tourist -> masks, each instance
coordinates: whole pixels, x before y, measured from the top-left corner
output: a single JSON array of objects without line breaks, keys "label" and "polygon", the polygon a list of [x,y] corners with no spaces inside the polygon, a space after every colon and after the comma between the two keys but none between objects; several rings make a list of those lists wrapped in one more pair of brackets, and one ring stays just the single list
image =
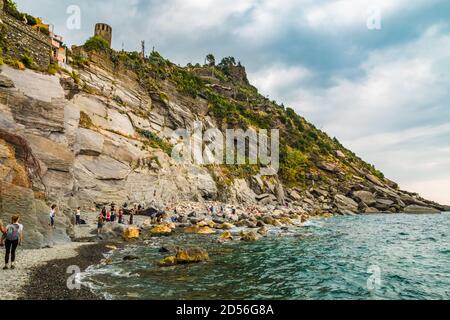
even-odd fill
[{"label": "tourist", "polygon": [[104,224],[104,218],[103,214],[100,214],[98,218],[97,231],[97,235],[100,235],[102,232]]},{"label": "tourist", "polygon": [[115,205],[113,202],[111,205],[111,222],[115,222],[116,218],[116,212]]},{"label": "tourist", "polygon": [[118,214],[118,223],[120,224],[124,224],[124,210],[121,208],[120,207]]},{"label": "tourist", "polygon": [[75,213],[75,217],[76,219],[75,224],[77,225],[81,225],[81,207],[78,207]]},{"label": "tourist", "polygon": [[17,245],[21,245],[23,237],[23,226],[19,222],[19,215],[14,215],[11,220],[12,223],[6,227],[5,244],[6,249],[5,258],[5,265],[3,270],[7,270],[9,261],[11,256],[11,261],[10,268],[15,270],[15,265],[14,265],[16,253]]},{"label": "tourist", "polygon": [[111,222],[111,213],[109,210],[106,215],[106,220],[107,222]]},{"label": "tourist", "polygon": [[0,220],[0,231],[1,235],[0,242],[0,247],[3,247],[4,245],[4,241],[6,234],[6,230],[5,228],[2,220]]},{"label": "tourist", "polygon": [[134,215],[136,211],[134,210],[136,209],[137,211],[136,206],[134,207],[136,208],[130,211],[129,224],[129,225],[133,225],[134,221]]},{"label": "tourist", "polygon": [[55,224],[56,210],[57,206],[55,204],[51,206],[50,215],[49,213],[50,221],[50,226],[55,229],[56,228]]},{"label": "tourist", "polygon": [[102,211],[101,212],[102,217],[103,215],[103,220],[106,220],[107,212],[106,207],[103,207]]}]

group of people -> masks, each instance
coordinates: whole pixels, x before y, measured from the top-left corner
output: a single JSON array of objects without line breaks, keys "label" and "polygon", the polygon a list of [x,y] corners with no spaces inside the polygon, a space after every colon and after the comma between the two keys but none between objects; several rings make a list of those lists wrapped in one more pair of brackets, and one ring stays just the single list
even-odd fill
[{"label": "group of people", "polygon": [[[116,210],[116,205],[112,202],[109,212],[106,207],[103,207],[98,217],[97,222],[97,232],[99,235],[102,231],[105,223],[116,222],[116,221],[120,224],[125,224],[125,219],[124,217],[125,211],[122,207]],[[134,221],[134,215],[139,213],[140,209],[136,206],[130,211],[129,215],[128,224],[133,225]]]},{"label": "group of people", "polygon": [[[0,221],[0,229],[1,235],[0,246],[6,248],[5,255],[5,264],[3,270],[11,269],[15,269],[15,265],[16,251],[17,247],[22,244],[23,236],[23,225],[19,224],[20,216],[15,214],[11,219],[11,223],[5,227],[2,221]],[[9,262],[10,264],[8,268]]]}]

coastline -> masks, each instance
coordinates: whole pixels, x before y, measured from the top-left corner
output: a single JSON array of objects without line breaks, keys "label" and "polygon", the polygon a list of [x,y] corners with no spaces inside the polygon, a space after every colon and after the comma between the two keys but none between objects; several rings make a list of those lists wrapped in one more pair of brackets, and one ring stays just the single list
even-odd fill
[{"label": "coastline", "polygon": [[106,247],[113,243],[98,242],[79,246],[76,250],[76,255],[67,258],[51,260],[44,264],[33,268],[30,273],[29,280],[22,290],[23,294],[17,300],[104,300],[104,298],[96,295],[87,287],[82,285],[81,289],[70,290],[67,286],[67,280],[72,275],[66,272],[69,266],[78,266],[83,273],[89,266],[97,264],[103,259],[105,253],[112,250]]}]

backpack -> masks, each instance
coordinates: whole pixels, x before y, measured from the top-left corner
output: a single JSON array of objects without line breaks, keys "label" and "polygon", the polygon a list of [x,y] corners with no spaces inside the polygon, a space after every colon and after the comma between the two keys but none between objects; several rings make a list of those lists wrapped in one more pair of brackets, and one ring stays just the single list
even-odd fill
[{"label": "backpack", "polygon": [[15,241],[19,239],[19,237],[20,225],[16,224],[11,224],[7,226],[6,239],[11,241]]}]

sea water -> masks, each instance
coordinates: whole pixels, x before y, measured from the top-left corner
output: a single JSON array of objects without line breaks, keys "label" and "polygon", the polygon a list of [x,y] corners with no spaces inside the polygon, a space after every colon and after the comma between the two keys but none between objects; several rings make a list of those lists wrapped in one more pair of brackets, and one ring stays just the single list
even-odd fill
[{"label": "sea water", "polygon": [[[450,299],[450,214],[434,215],[402,215],[362,215],[309,221],[304,227],[292,229],[288,232],[272,229],[268,238],[250,243],[238,241],[222,244],[215,242],[218,236],[180,235],[156,239],[149,245],[131,246],[111,254],[112,264],[93,266],[83,276],[83,282],[90,285],[95,292],[109,299]],[[157,266],[157,262],[166,256],[158,251],[164,243],[184,247],[199,246],[208,250],[211,261],[199,264],[162,268]],[[130,254],[140,256],[139,260],[124,262],[123,257]]]}]

